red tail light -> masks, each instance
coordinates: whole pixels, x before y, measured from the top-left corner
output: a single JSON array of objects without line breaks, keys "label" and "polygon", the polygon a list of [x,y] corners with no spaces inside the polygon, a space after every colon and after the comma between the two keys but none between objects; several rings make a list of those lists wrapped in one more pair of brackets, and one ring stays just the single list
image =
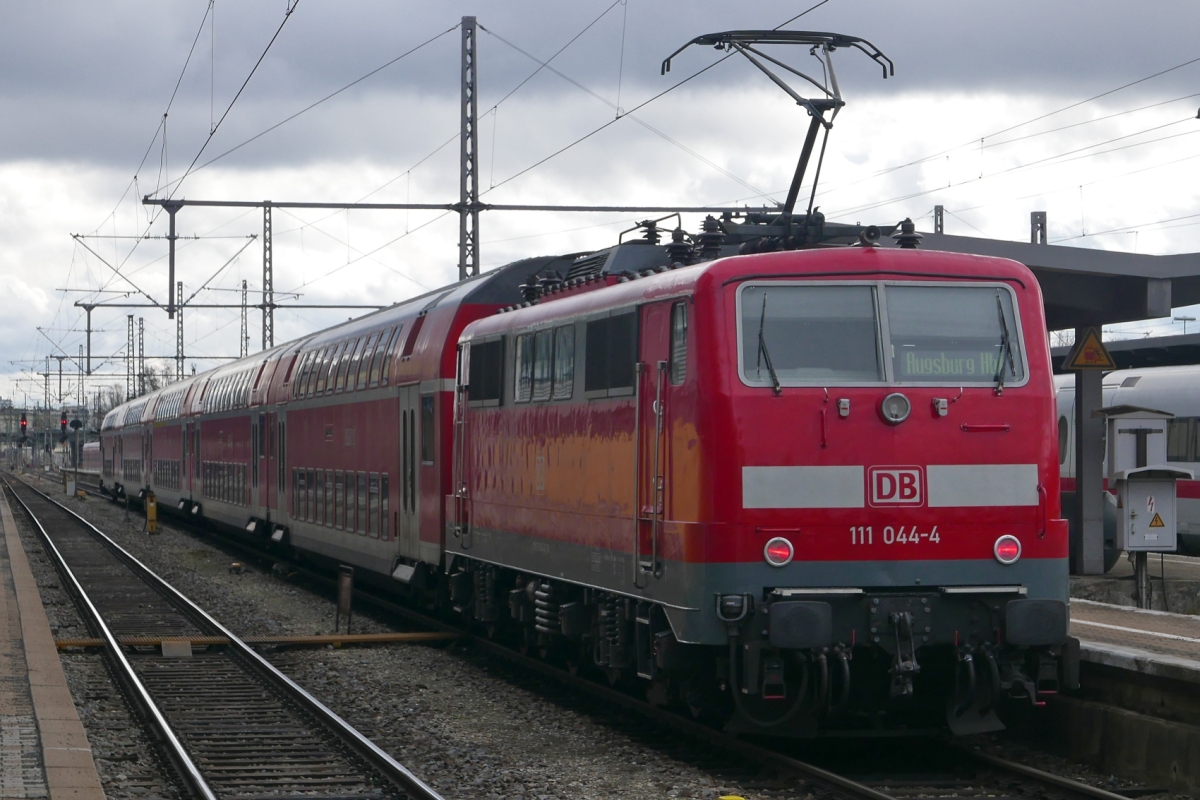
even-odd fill
[{"label": "red tail light", "polygon": [[777,567],[781,567],[789,563],[794,558],[794,551],[792,543],[783,537],[776,537],[767,542],[764,549],[764,557],[768,564]]},{"label": "red tail light", "polygon": [[1018,539],[1011,535],[1004,535],[997,539],[994,546],[994,556],[1000,562],[1007,565],[1014,563],[1019,559],[1021,552],[1021,545]]}]

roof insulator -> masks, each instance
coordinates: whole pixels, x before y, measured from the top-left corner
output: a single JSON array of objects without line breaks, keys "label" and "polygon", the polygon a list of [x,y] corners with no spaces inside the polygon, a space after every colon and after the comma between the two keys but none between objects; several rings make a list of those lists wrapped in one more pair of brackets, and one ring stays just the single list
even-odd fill
[{"label": "roof insulator", "polygon": [[900,223],[900,231],[891,235],[901,249],[916,249],[923,237],[921,234],[915,231],[915,225],[911,218],[907,218]]}]

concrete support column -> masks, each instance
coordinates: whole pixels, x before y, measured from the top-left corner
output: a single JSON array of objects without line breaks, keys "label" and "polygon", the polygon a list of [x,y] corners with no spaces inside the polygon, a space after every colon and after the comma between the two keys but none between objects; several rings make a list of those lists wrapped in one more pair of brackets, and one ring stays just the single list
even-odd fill
[{"label": "concrete support column", "polygon": [[[1103,486],[1103,469],[1105,420],[1092,414],[1103,407],[1102,370],[1088,369],[1077,371],[1075,387],[1076,518],[1074,527],[1075,541],[1071,542],[1071,574],[1099,575],[1104,573]],[[1077,341],[1081,340],[1087,329],[1079,328],[1076,332]]]}]

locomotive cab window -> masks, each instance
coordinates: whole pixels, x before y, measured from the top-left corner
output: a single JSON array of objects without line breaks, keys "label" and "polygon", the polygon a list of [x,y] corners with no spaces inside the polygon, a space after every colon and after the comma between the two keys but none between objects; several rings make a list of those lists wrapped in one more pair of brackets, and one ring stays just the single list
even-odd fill
[{"label": "locomotive cab window", "polygon": [[469,352],[469,363],[467,369],[469,401],[471,406],[493,406],[498,405],[502,397],[504,383],[503,378],[503,367],[504,361],[503,338],[485,342],[471,342]]},{"label": "locomotive cab window", "polygon": [[630,311],[605,318],[590,321],[586,325],[584,379],[585,394],[589,399],[634,394],[634,386],[637,340],[637,311]]},{"label": "locomotive cab window", "polygon": [[[909,384],[950,385],[1022,384],[1027,377],[1020,324],[1012,290],[1004,285],[917,283],[832,284],[775,282],[767,284],[745,284],[738,289],[739,363],[743,382],[750,386]],[[674,345],[675,319],[671,320]]]},{"label": "locomotive cab window", "polygon": [[1000,287],[958,286],[889,285],[885,288],[887,316],[891,342],[890,355],[895,380],[907,383],[940,383],[960,381],[966,383],[1020,382],[1025,376],[1020,330],[1014,313],[1012,292]]},{"label": "locomotive cab window", "polygon": [[741,291],[741,361],[744,381],[755,386],[771,386],[777,381],[783,384],[847,382],[854,383],[883,381],[884,375],[878,340],[878,326],[873,287],[868,285],[746,285]]}]

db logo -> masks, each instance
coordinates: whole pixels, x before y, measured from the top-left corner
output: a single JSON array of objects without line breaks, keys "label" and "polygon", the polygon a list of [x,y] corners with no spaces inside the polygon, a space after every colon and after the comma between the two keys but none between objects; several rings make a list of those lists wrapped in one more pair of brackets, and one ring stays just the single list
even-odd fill
[{"label": "db logo", "polygon": [[920,505],[924,502],[923,489],[922,468],[913,466],[908,467],[888,466],[886,467],[870,467],[867,474],[870,502],[872,506]]}]

